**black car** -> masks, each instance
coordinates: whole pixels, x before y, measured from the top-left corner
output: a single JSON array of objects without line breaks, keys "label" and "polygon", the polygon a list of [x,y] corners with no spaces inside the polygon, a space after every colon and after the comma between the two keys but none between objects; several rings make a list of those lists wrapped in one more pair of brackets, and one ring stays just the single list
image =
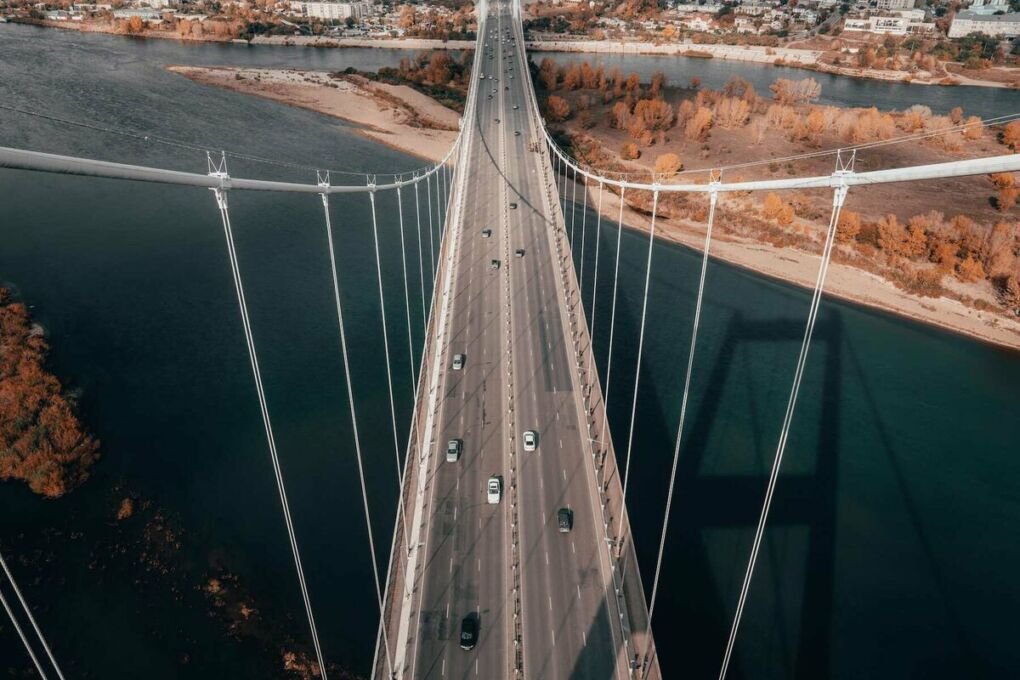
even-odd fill
[{"label": "black car", "polygon": [[461,624],[460,643],[461,648],[465,650],[470,650],[474,648],[478,639],[479,627],[478,614],[472,613],[464,617]]},{"label": "black car", "polygon": [[573,512],[568,508],[560,508],[557,513],[557,523],[559,532],[563,533],[567,533],[571,531],[573,522]]}]

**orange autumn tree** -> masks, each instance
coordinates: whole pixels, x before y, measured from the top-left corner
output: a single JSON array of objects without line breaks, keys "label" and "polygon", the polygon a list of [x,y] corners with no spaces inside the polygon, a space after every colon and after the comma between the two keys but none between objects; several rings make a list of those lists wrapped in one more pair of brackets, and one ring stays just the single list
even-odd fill
[{"label": "orange autumn tree", "polygon": [[562,121],[569,117],[571,113],[571,109],[569,103],[563,98],[556,96],[550,96],[547,101],[546,105],[547,111],[547,115],[551,121],[558,122]]},{"label": "orange autumn tree", "polygon": [[23,304],[11,302],[6,290],[0,288],[0,480],[17,479],[25,481],[34,492],[51,498],[61,496],[86,478],[90,467],[98,457],[99,443],[83,430],[57,379],[45,370],[44,363],[48,348],[42,336],[32,329],[27,310]]}]

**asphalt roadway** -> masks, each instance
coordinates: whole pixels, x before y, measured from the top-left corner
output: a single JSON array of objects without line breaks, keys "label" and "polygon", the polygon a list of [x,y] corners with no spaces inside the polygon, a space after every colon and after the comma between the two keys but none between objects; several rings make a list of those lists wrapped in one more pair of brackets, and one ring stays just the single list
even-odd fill
[{"label": "asphalt roadway", "polygon": [[[506,38],[513,35],[509,6],[493,3],[483,26],[486,48],[475,94],[478,98],[466,175],[464,220],[456,266],[449,343],[444,358],[429,518],[423,545],[425,568],[411,659],[413,678],[512,678],[514,639],[510,531],[513,518],[505,484],[500,504],[487,504],[485,484],[493,473],[508,481],[511,446],[519,462],[517,519],[520,532],[524,677],[545,680],[627,678],[619,627],[611,625],[611,601],[606,597],[608,577],[599,552],[606,553],[594,486],[585,455],[561,304],[555,281],[560,272],[550,233],[553,224],[542,175],[543,158],[528,146],[541,137],[528,115],[525,68],[519,49]],[[473,650],[460,649],[460,626],[464,616],[478,617],[480,638]],[[464,450],[458,462],[445,461],[446,441],[460,437]],[[508,349],[513,356],[513,433],[509,429]],[[520,439],[524,429],[538,432],[538,450],[524,453]],[[556,522],[559,508],[569,508],[573,516],[572,531],[561,533]],[[452,370],[452,357],[459,352],[467,357],[463,370]],[[510,277],[509,335],[507,334],[506,277]]]}]

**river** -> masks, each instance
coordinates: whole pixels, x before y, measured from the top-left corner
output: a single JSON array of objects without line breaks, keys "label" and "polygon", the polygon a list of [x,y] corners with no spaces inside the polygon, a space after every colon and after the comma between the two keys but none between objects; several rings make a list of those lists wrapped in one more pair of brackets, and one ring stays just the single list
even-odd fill
[{"label": "river", "polygon": [[974,86],[943,87],[846,77],[791,67],[751,62],[666,55],[576,54],[543,52],[531,56],[536,63],[549,56],[561,66],[586,61],[592,64],[602,64],[607,71],[618,67],[624,74],[637,73],[646,84],[656,72],[665,73],[669,84],[686,87],[696,75],[704,88],[720,89],[735,75],[752,83],[758,93],[767,96],[771,85],[778,77],[796,80],[811,77],[821,84],[821,94],[816,103],[828,105],[859,107],[874,106],[881,110],[903,110],[915,104],[929,107],[935,114],[948,114],[953,107],[961,106],[966,115],[976,115],[984,119],[1020,112],[1020,93],[1015,90]]},{"label": "river", "polygon": [[[308,638],[250,374],[217,213],[209,192],[0,170],[0,280],[29,304],[53,347],[50,366],[79,397],[84,421],[102,441],[103,456],[86,484],[58,501],[42,501],[14,482],[0,486],[0,543],[69,677],[281,678],[281,650],[299,648]],[[1017,429],[1020,356],[872,311],[828,300],[823,306],[773,512],[737,647],[733,678],[1000,677],[1020,666],[1012,612],[1020,605]],[[100,130],[116,128],[273,159],[277,164],[231,161],[234,173],[311,181],[315,175],[287,163],[370,173],[415,168],[420,162],[357,137],[344,123],[314,113],[203,86],[162,70],[167,63],[324,68],[379,68],[404,56],[389,50],[327,50],[178,44],[0,25],[0,103],[90,124],[84,128],[0,110],[0,144],[204,172],[204,154]],[[364,674],[370,665],[377,617],[335,323],[320,204],[304,197],[241,195],[231,203],[245,285],[292,508],[319,628],[329,660]],[[711,264],[656,627],[666,677],[714,675],[718,668],[777,435],[810,295],[722,263]],[[631,473],[631,511],[646,584],[650,586],[686,358],[698,257],[680,246],[657,244]],[[356,398],[379,556],[388,551],[396,484],[367,198],[333,200]],[[621,252],[620,303],[610,398],[612,431],[619,446],[626,441],[647,241],[626,231]],[[401,437],[412,405],[395,205],[381,199],[381,239]],[[607,347],[613,225],[604,222],[595,343]],[[201,589],[215,577],[259,612],[235,628]],[[28,667],[18,641],[6,623],[0,631],[0,657],[8,668]],[[113,517],[123,496],[136,497],[136,516],[119,522]],[[420,303],[412,308],[414,347],[422,341]],[[594,265],[592,216],[586,246],[588,286]]]}]

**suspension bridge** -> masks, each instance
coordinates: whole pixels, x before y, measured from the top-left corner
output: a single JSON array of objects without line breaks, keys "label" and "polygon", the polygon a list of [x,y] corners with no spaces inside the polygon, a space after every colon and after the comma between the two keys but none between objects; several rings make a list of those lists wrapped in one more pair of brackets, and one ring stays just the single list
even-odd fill
[{"label": "suspension bridge", "polygon": [[[834,169],[831,175],[725,183],[719,168],[692,178],[644,181],[599,172],[574,159],[553,141],[542,121],[524,49],[518,2],[480,3],[479,30],[461,131],[444,160],[418,171],[334,185],[330,172],[317,172],[314,184],[232,177],[225,154],[208,157],[206,173],[191,173],[0,147],[0,167],[210,189],[220,219],[264,430],[312,643],[323,678],[328,670],[289,506],[234,239],[229,198],[241,191],[308,193],[320,199],[330,259],[339,349],[343,362],[379,620],[373,678],[674,678],[679,669],[661,670],[653,633],[674,487],[696,359],[702,303],[718,198],[726,193],[818,189],[833,193],[828,225],[781,428],[726,645],[720,651],[720,680],[729,672],[795,410],[843,205],[852,187],[1020,170],[1020,154],[855,173],[852,149],[833,152]],[[684,385],[657,555],[653,568],[639,569],[627,509],[632,454],[659,198],[674,192],[706,195],[709,207],[687,363],[676,370]],[[363,194],[370,205],[378,298],[385,355],[394,464],[401,482],[392,537],[373,535],[356,402],[351,386],[349,355],[330,198],[339,194]],[[620,243],[626,193],[643,192],[652,198],[636,366],[614,364]],[[405,307],[406,328],[388,326],[380,254],[377,202],[394,199],[398,208],[404,297],[388,304]],[[0,560],[13,600],[0,591],[0,600],[39,675],[65,678],[56,657],[5,562]],[[400,377],[391,372],[391,337],[407,332],[416,397],[406,449],[402,449],[393,388]],[[599,271],[603,210],[610,193],[619,197],[614,264],[610,271]],[[426,320],[425,346],[418,364],[413,350],[410,284],[417,263]],[[609,346],[604,366],[595,358],[590,337],[598,315],[610,316]],[[630,413],[628,431],[610,433],[606,408],[619,400]],[[588,228],[596,230],[594,270],[584,271]],[[621,372],[635,379],[632,393],[613,391]],[[600,277],[613,279],[610,300],[597,299]],[[388,566],[375,558],[387,537],[390,541]],[[431,299],[425,300],[425,276],[433,280]]]}]

